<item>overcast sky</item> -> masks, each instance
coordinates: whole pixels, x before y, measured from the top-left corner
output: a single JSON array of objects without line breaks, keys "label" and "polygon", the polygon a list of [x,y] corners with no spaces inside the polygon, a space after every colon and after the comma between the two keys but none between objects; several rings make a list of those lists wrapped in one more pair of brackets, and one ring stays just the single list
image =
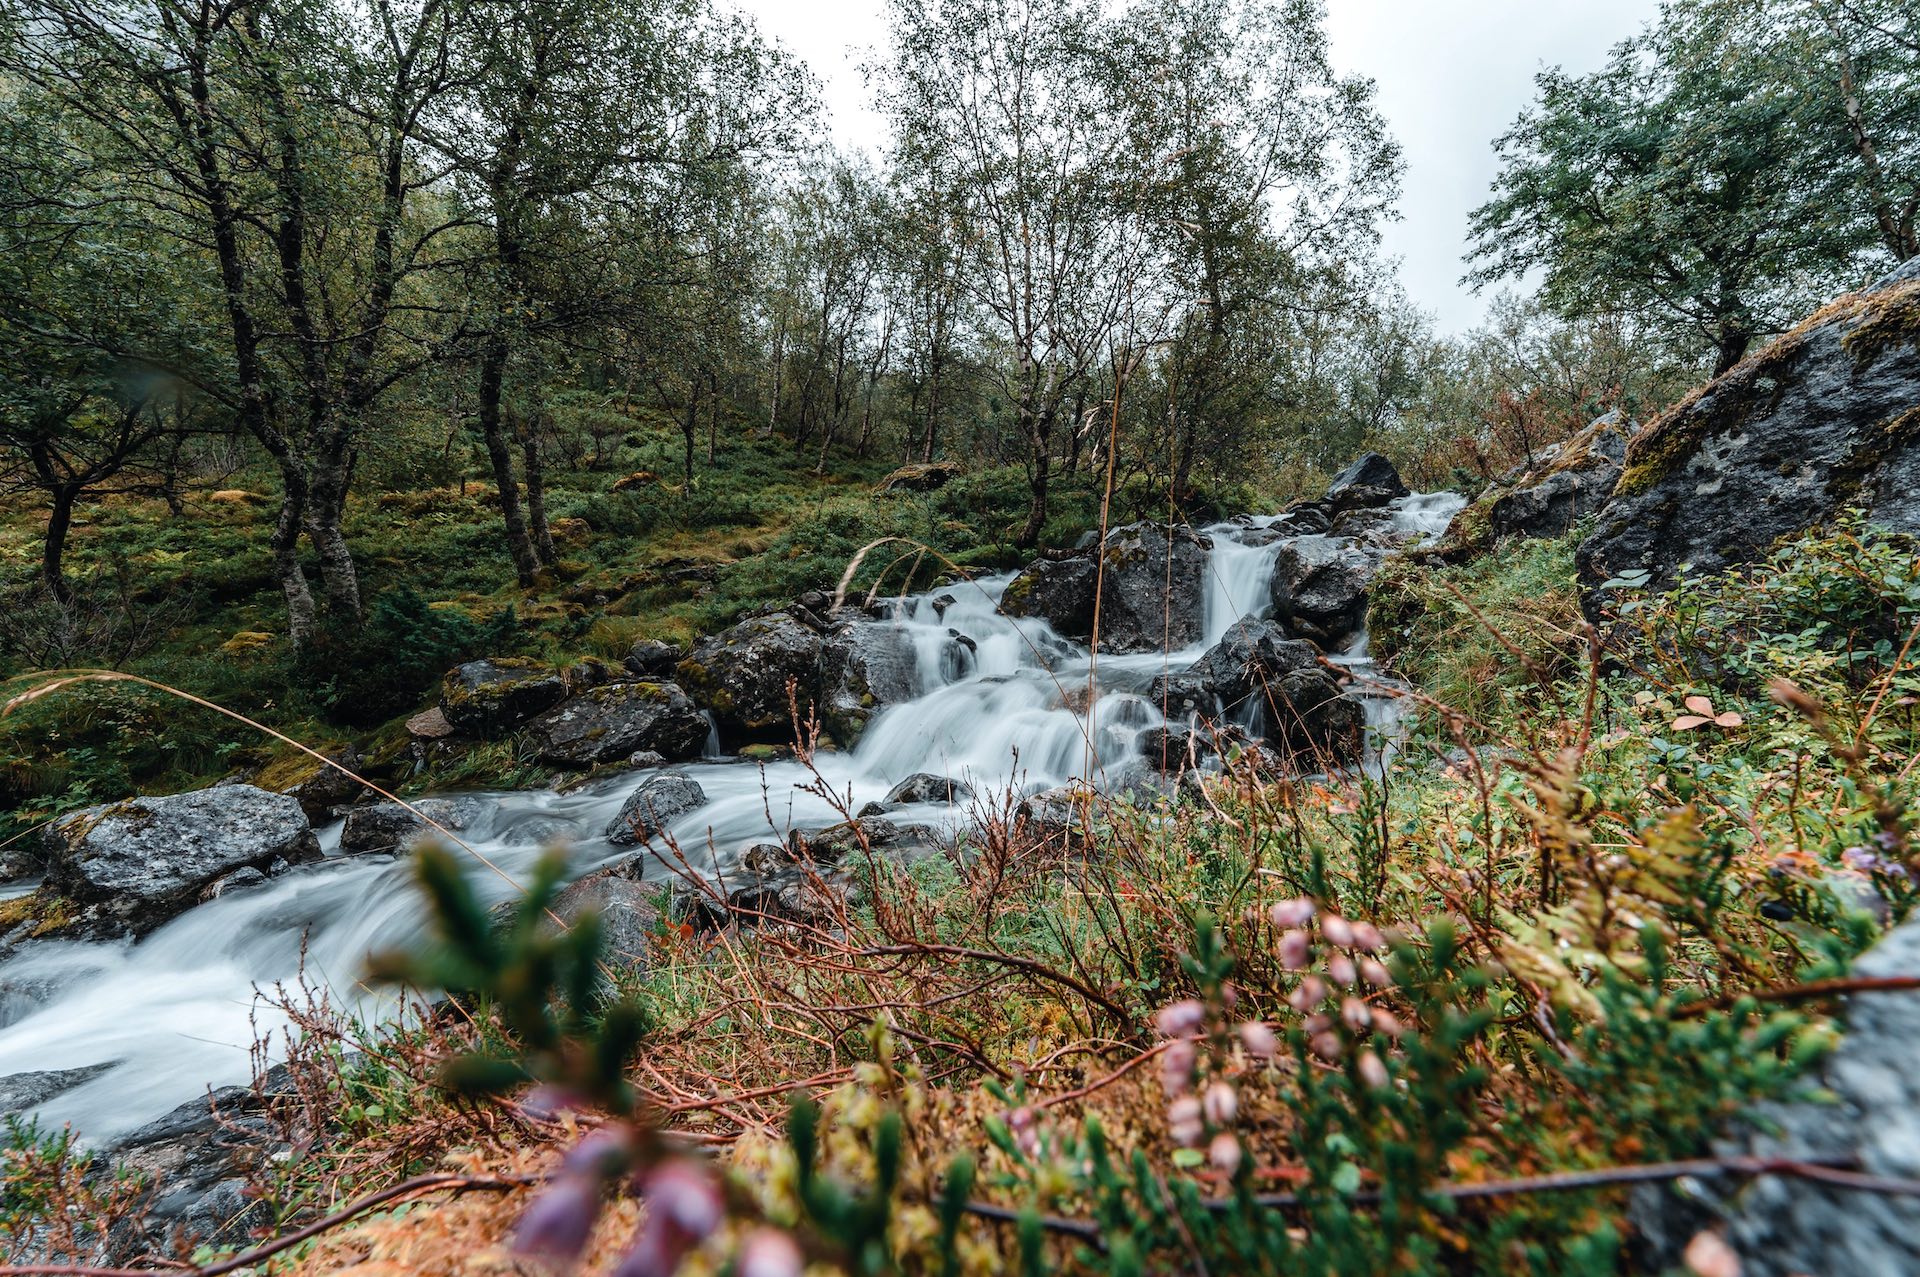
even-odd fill
[{"label": "overcast sky", "polygon": [[[1462,331],[1480,320],[1487,300],[1460,287],[1468,212],[1484,200],[1495,170],[1491,144],[1531,99],[1533,74],[1544,65],[1560,65],[1577,72],[1597,69],[1610,45],[1637,32],[1657,12],[1658,0],[1328,0],[1333,55],[1338,68],[1376,79],[1381,107],[1407,155],[1400,222],[1386,228],[1386,251],[1402,260],[1402,281],[1415,303],[1434,313],[1442,330]],[[881,0],[734,0],[769,32],[806,60],[821,80],[835,136],[843,145],[875,147],[883,136],[858,67],[885,44]]]}]

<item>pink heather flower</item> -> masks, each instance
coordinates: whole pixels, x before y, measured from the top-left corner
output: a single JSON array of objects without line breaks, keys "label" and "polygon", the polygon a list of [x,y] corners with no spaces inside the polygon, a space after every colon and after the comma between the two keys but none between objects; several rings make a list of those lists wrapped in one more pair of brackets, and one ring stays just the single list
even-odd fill
[{"label": "pink heather flower", "polygon": [[1376,1031],[1398,1039],[1405,1031],[1404,1027],[1391,1012],[1383,1008],[1372,1008],[1373,1027]]},{"label": "pink heather flower", "polygon": [[1296,898],[1277,903],[1270,908],[1269,915],[1275,927],[1285,930],[1302,926],[1312,919],[1316,910],[1312,901],[1304,898]]},{"label": "pink heather flower", "polygon": [[1315,1055],[1329,1063],[1339,1061],[1345,1047],[1339,1035],[1329,1031],[1315,1034],[1310,1041],[1310,1047]]},{"label": "pink heather flower", "polygon": [[1330,914],[1323,918],[1321,925],[1322,932],[1328,943],[1338,947],[1345,948],[1354,944],[1355,938],[1354,928],[1342,916]]},{"label": "pink heather flower", "polygon": [[1214,1167],[1230,1176],[1236,1173],[1242,1160],[1242,1152],[1239,1140],[1229,1132],[1222,1131],[1215,1135],[1208,1146],[1208,1159]]},{"label": "pink heather flower", "polygon": [[1310,1036],[1328,1031],[1333,1026],[1333,1020],[1325,1014],[1316,1013],[1307,1017],[1303,1022],[1303,1029]]},{"label": "pink heather flower", "polygon": [[1187,1095],[1173,1101],[1168,1108],[1169,1132],[1174,1141],[1184,1147],[1192,1147],[1198,1144],[1203,1136],[1202,1108],[1199,1100]]},{"label": "pink heather flower", "polygon": [[1240,1026],[1239,1035],[1242,1043],[1249,1055],[1257,1059],[1270,1060],[1277,1054],[1278,1044],[1276,1035],[1265,1023],[1258,1021],[1247,1021]]},{"label": "pink heather flower", "polygon": [[1220,987],[1220,997],[1222,1005],[1226,1010],[1232,1010],[1238,1003],[1238,994],[1235,986],[1232,982],[1228,981],[1222,983]]},{"label": "pink heather flower", "polygon": [[1352,924],[1353,942],[1354,947],[1365,952],[1376,953],[1383,951],[1386,947],[1385,938],[1375,925],[1368,922],[1357,922]]},{"label": "pink heather flower", "polygon": [[1308,932],[1294,928],[1283,933],[1278,946],[1282,966],[1289,971],[1300,971],[1306,969],[1311,959],[1312,948]]},{"label": "pink heather flower", "polygon": [[1206,1012],[1203,1003],[1194,999],[1184,999],[1170,1004],[1160,1009],[1155,1016],[1155,1026],[1163,1036],[1171,1038],[1185,1037],[1198,1032],[1205,1024]]},{"label": "pink heather flower", "polygon": [[1237,1116],[1237,1092],[1231,1084],[1224,1081],[1215,1081],[1204,1091],[1203,1110],[1208,1121],[1216,1126],[1231,1126]]},{"label": "pink heather flower", "polygon": [[800,1277],[804,1264],[800,1249],[787,1233],[771,1228],[759,1228],[749,1235],[740,1248],[735,1267],[736,1277]]},{"label": "pink heather flower", "polygon": [[1304,978],[1288,998],[1289,1004],[1297,1011],[1304,1013],[1316,1008],[1325,1001],[1329,993],[1327,985],[1317,976],[1310,975]]},{"label": "pink heather flower", "polygon": [[1344,986],[1351,986],[1358,975],[1354,962],[1345,953],[1338,953],[1331,957],[1327,965],[1327,973],[1335,983]]},{"label": "pink heather flower", "polygon": [[1362,998],[1350,996],[1343,1000],[1341,1008],[1341,1018],[1348,1028],[1356,1032],[1363,1032],[1370,1027],[1373,1021],[1373,1011]]},{"label": "pink heather flower", "polygon": [[1007,1122],[1015,1137],[1016,1144],[1022,1152],[1031,1157],[1037,1154],[1039,1147],[1036,1110],[1028,1106],[1022,1106],[1011,1111],[1007,1116]]},{"label": "pink heather flower", "polygon": [[1357,1058],[1356,1066],[1362,1081],[1370,1088],[1379,1089],[1386,1087],[1390,1080],[1388,1072],[1380,1057],[1371,1050],[1363,1050]]},{"label": "pink heather flower", "polygon": [[1191,1089],[1197,1058],[1197,1051],[1192,1040],[1183,1038],[1175,1040],[1162,1050],[1159,1065],[1162,1087],[1170,1097],[1177,1097]]},{"label": "pink heather flower", "polygon": [[627,1169],[632,1151],[631,1133],[625,1126],[616,1124],[602,1127],[586,1134],[565,1156],[562,1162],[562,1173],[602,1179],[613,1179]]},{"label": "pink heather flower", "polygon": [[1377,959],[1369,957],[1362,960],[1359,966],[1360,975],[1370,985],[1376,988],[1387,988],[1392,986],[1393,979],[1387,967]]},{"label": "pink heather flower", "polygon": [[669,1160],[655,1168],[645,1181],[644,1194],[651,1215],[664,1216],[696,1242],[710,1235],[723,1219],[724,1207],[719,1191],[706,1173],[686,1160]]},{"label": "pink heather flower", "polygon": [[530,1203],[516,1224],[512,1245],[515,1254],[538,1257],[559,1264],[571,1264],[585,1248],[600,1209],[600,1183],[595,1179],[581,1175],[563,1174],[554,1180]]}]

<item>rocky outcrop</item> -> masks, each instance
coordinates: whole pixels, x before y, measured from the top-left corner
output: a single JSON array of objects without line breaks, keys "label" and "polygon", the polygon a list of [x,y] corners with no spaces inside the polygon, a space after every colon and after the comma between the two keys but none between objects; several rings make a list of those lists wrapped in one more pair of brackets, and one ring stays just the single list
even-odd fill
[{"label": "rocky outcrop", "polygon": [[242,784],[232,784],[163,797],[140,797],[75,813],[51,823],[44,832],[49,885],[72,901],[97,906],[99,920],[144,931],[192,905],[221,877],[246,867],[271,875],[319,857],[319,845],[297,798]]},{"label": "rocky outcrop", "polygon": [[485,738],[511,729],[560,703],[567,694],[567,684],[560,674],[536,662],[522,658],[487,658],[467,662],[448,672],[442,680],[441,708],[449,725],[459,734]]},{"label": "rocky outcrop", "polygon": [[649,842],[670,827],[674,821],[704,805],[707,797],[698,782],[680,772],[663,772],[651,776],[634,790],[604,831],[606,839],[617,846],[632,846]]},{"label": "rocky outcrop", "polygon": [[1341,649],[1364,629],[1369,589],[1379,567],[1381,555],[1330,537],[1304,536],[1282,545],[1277,553],[1270,589],[1273,615],[1297,634],[1332,652]]},{"label": "rocky outcrop", "polygon": [[[1742,1184],[1702,1180],[1684,1194],[1672,1184],[1649,1185],[1635,1194],[1632,1215],[1644,1246],[1644,1271],[1664,1271],[1677,1264],[1688,1241],[1702,1228],[1716,1225],[1740,1259],[1745,1277],[1783,1277],[1805,1273],[1920,1273],[1920,1199],[1830,1186],[1797,1178],[1762,1176]],[[1848,999],[1846,1034],[1815,1080],[1824,1098],[1758,1104],[1712,1146],[1713,1155],[1812,1162],[1839,1159],[1868,1176],[1910,1181],[1920,1178],[1920,1073],[1912,1065],[1920,1050],[1920,991],[1857,993]],[[1920,977],[1920,922],[1909,922],[1893,931],[1854,966],[1854,977]]]},{"label": "rocky outcrop", "polygon": [[651,681],[662,681],[673,678],[674,668],[685,654],[680,648],[663,640],[641,639],[634,643],[623,661],[625,669],[636,678]]},{"label": "rocky outcrop", "polygon": [[549,906],[549,912],[568,928],[590,914],[598,917],[602,932],[605,958],[623,970],[644,976],[651,966],[658,947],[661,919],[657,889],[609,870],[603,870],[571,883],[557,894]]},{"label": "rocky outcrop", "polygon": [[745,621],[719,635],[702,638],[676,669],[681,681],[697,704],[716,715],[724,740],[786,742],[794,738],[794,701],[804,722],[817,696],[823,640],[818,632],[791,612],[779,612]]},{"label": "rocky outcrop", "polygon": [[1195,643],[1204,633],[1207,557],[1212,543],[1189,528],[1141,522],[1112,530],[1096,551],[1061,559],[1039,560],[1008,584],[1000,608],[1008,616],[1045,618],[1060,635],[1081,643],[1093,636],[1096,591],[1099,598],[1099,643],[1104,652],[1131,653],[1176,649]]},{"label": "rocky outcrop", "polygon": [[[847,747],[857,740],[872,716],[883,707],[910,700],[920,694],[917,654],[911,634],[901,626],[862,619],[844,620],[832,630],[823,646],[820,660],[821,718],[837,743]],[[949,637],[959,663],[971,658],[971,641],[954,634]]]},{"label": "rocky outcrop", "polygon": [[1146,698],[1162,710],[1170,726],[1157,736],[1151,731],[1137,738],[1137,747],[1155,769],[1174,770],[1176,760],[1218,752],[1212,736],[1204,732],[1195,740],[1182,733],[1192,729],[1240,725],[1275,748],[1284,759],[1345,764],[1357,758],[1364,743],[1365,711],[1360,702],[1345,692],[1338,677],[1322,665],[1315,645],[1291,637],[1285,627],[1275,621],[1243,620],[1186,670],[1157,677]]},{"label": "rocky outcrop", "polygon": [[1492,497],[1488,511],[1488,530],[1496,541],[1512,537],[1543,538],[1562,536],[1599,509],[1611,495],[1621,472],[1632,427],[1618,411],[1599,418],[1554,450],[1553,455],[1505,491]]},{"label": "rocky outcrop", "polygon": [[486,800],[470,796],[413,799],[408,806],[390,802],[357,808],[348,814],[341,831],[340,850],[351,855],[407,850],[418,843],[440,837],[439,829],[460,833],[472,827],[486,816],[492,806]]},{"label": "rocky outcrop", "polygon": [[1871,522],[1905,533],[1920,530],[1920,258],[1870,288],[1844,296],[1653,421],[1631,444],[1614,494],[1599,513],[1596,531],[1578,549],[1578,566],[1592,612],[1604,608],[1606,580],[1642,575],[1653,588],[1671,585],[1683,563],[1695,574],[1711,574],[1760,556],[1778,540],[1853,508],[1865,510]]},{"label": "rocky outcrop", "polygon": [[674,761],[697,757],[705,747],[709,723],[682,688],[671,682],[621,682],[590,688],[533,720],[528,726],[542,760],[556,766],[582,768],[620,762],[640,751],[652,751]]},{"label": "rocky outcrop", "polygon": [[1222,639],[1197,660],[1186,673],[1200,680],[1220,705],[1221,711],[1231,719],[1244,716],[1249,703],[1290,674],[1319,669],[1319,654],[1313,644],[1292,637],[1282,624],[1265,620],[1243,620],[1230,627]]},{"label": "rocky outcrop", "polygon": [[1325,499],[1336,511],[1384,506],[1396,499],[1409,495],[1408,489],[1389,460],[1375,451],[1363,454],[1337,475],[1326,490]]}]

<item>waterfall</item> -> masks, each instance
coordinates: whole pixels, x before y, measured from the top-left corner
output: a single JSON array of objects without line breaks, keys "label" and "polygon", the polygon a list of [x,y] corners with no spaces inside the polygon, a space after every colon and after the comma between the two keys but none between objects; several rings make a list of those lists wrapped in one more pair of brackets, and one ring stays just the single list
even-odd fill
[{"label": "waterfall", "polygon": [[[31,944],[0,967],[0,1074],[109,1066],[34,1110],[44,1124],[71,1123],[93,1141],[109,1140],[221,1085],[248,1081],[255,1033],[283,1027],[255,992],[294,982],[302,973],[348,1010],[367,1018],[393,1014],[393,1003],[358,983],[369,952],[418,942],[423,916],[403,856],[340,856],[338,823],[319,831],[327,860],[192,908],[138,942],[45,941]],[[1079,777],[1107,787],[1128,779],[1138,733],[1163,721],[1143,690],[1155,674],[1184,668],[1241,617],[1264,615],[1277,546],[1272,520],[1255,519],[1209,527],[1204,642],[1182,652],[1100,656],[1091,713],[1082,694],[1095,664],[1086,648],[1063,638],[1042,620],[1005,618],[997,610],[1011,573],[958,583],[903,600],[880,625],[899,627],[912,647],[920,695],[876,713],[853,750],[816,755],[820,775],[855,811],[915,771],[963,779],[981,793],[1057,785]],[[705,759],[680,767],[703,787],[708,802],[672,825],[672,835],[697,867],[729,869],[749,846],[840,819],[832,803],[808,790],[815,778],[796,762],[750,764],[719,757],[716,736]],[[524,880],[546,845],[567,845],[580,874],[629,859],[633,851],[609,845],[601,834],[635,784],[628,774],[569,791],[489,793],[491,813],[462,837],[509,879]],[[1394,530],[1437,537],[1463,502],[1456,496],[1403,497],[1390,514]],[[1379,680],[1363,637],[1337,658],[1362,678]],[[915,807],[913,821],[958,826],[968,818],[961,807]],[[501,876],[481,870],[474,887],[490,905],[516,894]],[[1391,727],[1390,699],[1369,696],[1369,720]]]}]

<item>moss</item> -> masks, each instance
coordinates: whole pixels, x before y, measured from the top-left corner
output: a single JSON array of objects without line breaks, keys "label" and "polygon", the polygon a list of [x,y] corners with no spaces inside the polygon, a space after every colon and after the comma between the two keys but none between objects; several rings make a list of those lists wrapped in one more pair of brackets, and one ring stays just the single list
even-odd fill
[{"label": "moss", "polygon": [[1861,321],[1842,338],[1842,345],[1861,367],[1867,366],[1893,345],[1905,345],[1920,350],[1920,279],[1883,290],[1865,299]]},{"label": "moss", "polygon": [[37,938],[53,935],[70,927],[77,921],[80,911],[78,905],[48,888],[43,887],[26,895],[0,902],[0,933],[8,932],[24,924],[31,924],[30,937]]}]

